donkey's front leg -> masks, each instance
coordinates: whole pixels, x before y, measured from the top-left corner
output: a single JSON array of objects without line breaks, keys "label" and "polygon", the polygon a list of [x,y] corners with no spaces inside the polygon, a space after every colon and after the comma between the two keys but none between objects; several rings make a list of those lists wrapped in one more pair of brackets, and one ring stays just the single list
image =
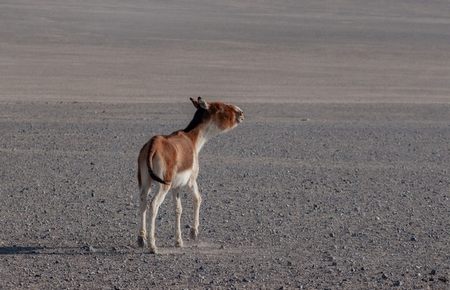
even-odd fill
[{"label": "donkey's front leg", "polygon": [[195,180],[191,183],[190,187],[192,194],[193,198],[194,212],[193,222],[193,226],[191,229],[190,235],[192,239],[196,240],[198,236],[199,230],[199,215],[200,207],[202,200],[198,187],[196,180]]},{"label": "donkey's front leg", "polygon": [[180,190],[176,189],[172,192],[174,208],[176,216],[175,217],[175,229],[176,247],[183,247],[183,243],[181,231],[181,222],[182,206],[180,196]]}]

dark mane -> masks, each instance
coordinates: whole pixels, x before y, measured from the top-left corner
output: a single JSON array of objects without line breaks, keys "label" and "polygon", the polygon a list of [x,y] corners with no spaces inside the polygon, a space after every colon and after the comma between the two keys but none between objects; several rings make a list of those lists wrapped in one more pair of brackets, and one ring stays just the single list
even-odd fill
[{"label": "dark mane", "polygon": [[205,116],[207,111],[206,110],[202,108],[198,108],[193,118],[186,128],[182,131],[187,132],[189,132],[196,128],[203,120]]}]

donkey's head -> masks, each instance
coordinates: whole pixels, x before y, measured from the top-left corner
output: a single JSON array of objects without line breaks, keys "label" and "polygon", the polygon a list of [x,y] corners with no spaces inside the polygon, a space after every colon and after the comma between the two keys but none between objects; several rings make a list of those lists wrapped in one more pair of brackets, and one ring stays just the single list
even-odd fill
[{"label": "donkey's head", "polygon": [[193,104],[197,109],[194,119],[195,120],[196,118],[206,123],[211,122],[222,132],[228,131],[236,127],[240,123],[244,120],[244,114],[242,110],[237,106],[220,102],[214,102],[208,103],[200,97],[196,100],[190,98]]}]

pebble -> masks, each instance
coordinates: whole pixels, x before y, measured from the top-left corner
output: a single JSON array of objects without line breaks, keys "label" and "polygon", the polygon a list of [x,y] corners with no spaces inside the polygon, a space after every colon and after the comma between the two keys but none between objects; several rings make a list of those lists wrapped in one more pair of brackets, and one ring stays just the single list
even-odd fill
[{"label": "pebble", "polygon": [[447,283],[448,282],[448,278],[443,276],[441,277],[439,277],[438,280],[444,283]]},{"label": "pebble", "polygon": [[97,252],[97,248],[96,250],[93,246],[89,245],[87,245],[82,248],[82,249],[88,252],[93,253]]},{"label": "pebble", "polygon": [[395,282],[394,280],[393,286],[397,286],[396,287],[404,285],[403,284],[403,282],[398,280],[396,280]]}]

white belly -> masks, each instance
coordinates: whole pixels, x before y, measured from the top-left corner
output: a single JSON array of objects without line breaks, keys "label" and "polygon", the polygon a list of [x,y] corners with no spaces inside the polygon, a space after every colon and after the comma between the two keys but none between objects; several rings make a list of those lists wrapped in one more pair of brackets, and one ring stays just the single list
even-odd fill
[{"label": "white belly", "polygon": [[173,188],[182,187],[187,185],[192,174],[192,170],[185,170],[187,171],[180,172],[177,174],[175,176],[172,181],[171,186]]}]

